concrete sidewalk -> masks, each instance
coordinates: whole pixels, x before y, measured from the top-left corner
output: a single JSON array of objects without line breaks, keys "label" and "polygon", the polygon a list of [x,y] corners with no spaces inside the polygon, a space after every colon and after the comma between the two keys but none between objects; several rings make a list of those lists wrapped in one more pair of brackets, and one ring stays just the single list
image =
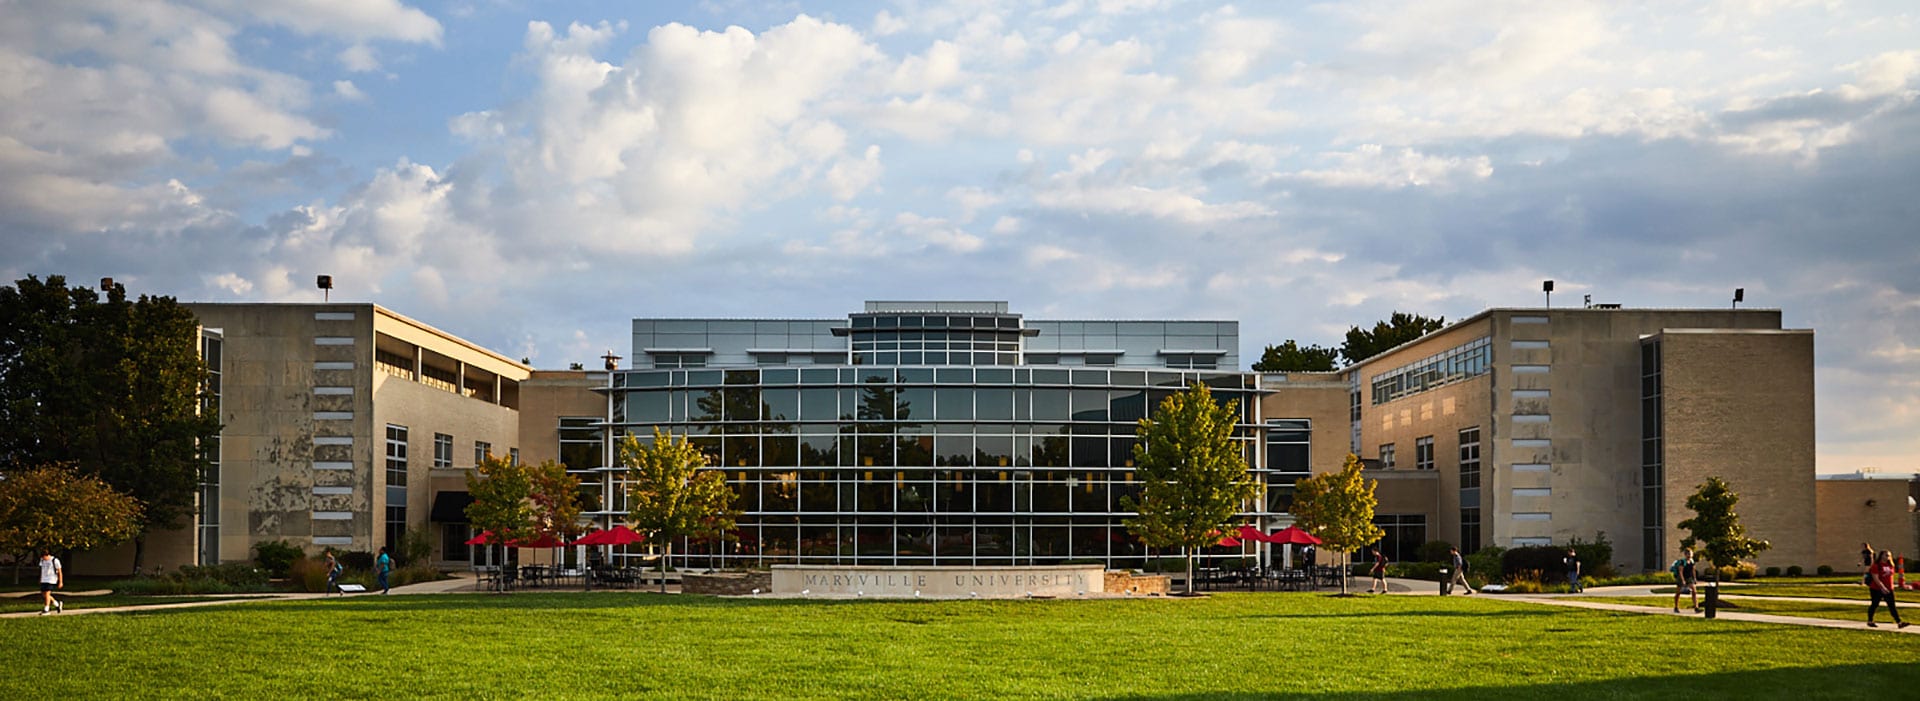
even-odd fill
[{"label": "concrete sidewalk", "polygon": [[[1910,634],[1920,634],[1920,624],[1900,629],[1890,620],[1883,621],[1878,628],[1867,628],[1864,620],[1852,621],[1807,617],[1749,613],[1721,609],[1716,612],[1716,619],[1854,630],[1876,630]],[[1563,595],[1500,595],[1499,599],[1567,607],[1671,616],[1679,616],[1704,618],[1704,614],[1695,613],[1687,608],[1675,613],[1670,607],[1655,607],[1575,600]],[[1806,599],[1807,601],[1824,602],[1847,601],[1828,599]],[[1610,591],[1604,594],[1611,596],[1643,595],[1614,593]],[[1585,595],[1603,595],[1590,589]],[[1752,598],[1781,598],[1777,597],[1747,597]],[[1623,589],[1616,587],[1609,590]]]}]

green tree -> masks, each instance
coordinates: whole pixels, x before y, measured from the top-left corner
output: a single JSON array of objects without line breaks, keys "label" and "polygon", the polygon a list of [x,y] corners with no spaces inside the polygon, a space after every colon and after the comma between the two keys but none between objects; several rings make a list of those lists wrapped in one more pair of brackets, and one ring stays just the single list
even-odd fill
[{"label": "green tree", "polygon": [[1356,326],[1350,328],[1339,351],[1348,364],[1357,363],[1386,351],[1392,348],[1443,328],[1445,324],[1445,317],[1430,318],[1396,311],[1386,320],[1378,322],[1368,331]]},{"label": "green tree", "polygon": [[[137,500],[117,491],[98,478],[81,474],[65,464],[10,471],[0,481],[0,551],[14,555],[16,564],[28,562],[43,548],[58,552],[92,549],[126,541],[137,533],[142,509]],[[20,571],[16,567],[15,578],[17,584]]]},{"label": "green tree", "polygon": [[629,491],[630,521],[636,530],[661,547],[661,592],[665,593],[665,572],[674,542],[682,538],[699,539],[726,538],[734,528],[738,513],[733,506],[735,495],[727,485],[724,471],[708,469],[704,455],[683,437],[671,436],[655,427],[652,442],[643,444],[633,435],[625,436],[619,445],[620,463],[628,469],[631,486]]},{"label": "green tree", "polygon": [[1252,370],[1259,372],[1324,372],[1333,371],[1339,354],[1338,349],[1321,347],[1317,345],[1300,346],[1295,340],[1289,339],[1277,346],[1270,345],[1266,347],[1260,360],[1252,365]]},{"label": "green tree", "polygon": [[532,500],[533,478],[529,466],[517,463],[505,457],[489,454],[464,478],[473,501],[464,510],[470,524],[488,534],[485,545],[504,545],[511,541],[532,539],[538,536],[537,514]]},{"label": "green tree", "polygon": [[1138,513],[1123,523],[1149,547],[1179,547],[1185,550],[1187,565],[1187,591],[1192,594],[1194,560],[1200,550],[1216,541],[1220,534],[1258,493],[1240,448],[1231,439],[1239,411],[1238,400],[1216,403],[1206,385],[1197,383],[1185,391],[1165,398],[1150,418],[1140,419],[1134,451],[1135,471],[1142,479],[1140,498],[1121,497],[1122,509]]},{"label": "green tree", "polygon": [[[1301,528],[1322,539],[1324,545],[1342,553],[1345,560],[1350,561],[1351,553],[1380,540],[1385,532],[1373,523],[1377,500],[1374,493],[1377,482],[1364,478],[1359,457],[1349,453],[1342,469],[1337,472],[1325,473],[1297,480],[1292,510]],[[1341,578],[1343,595],[1348,593],[1347,576]]]},{"label": "green tree", "polygon": [[192,512],[202,473],[212,467],[206,455],[220,428],[216,407],[202,404],[209,375],[199,352],[198,322],[189,310],[168,297],[144,296],[129,301],[124,286],[112,285],[101,293],[85,288],[69,288],[61,275],[41,280],[31,276],[0,290],[0,468],[67,462],[142,503],[133,563],[136,572],[144,564],[145,536],[156,530],[179,528]]},{"label": "green tree", "polygon": [[1686,499],[1685,505],[1695,513],[1694,517],[1677,523],[1678,527],[1688,531],[1689,535],[1681,540],[1682,547],[1694,547],[1700,555],[1714,565],[1716,581],[1719,568],[1732,566],[1772,547],[1769,541],[1749,538],[1734,509],[1740,497],[1718,476],[1711,476]]},{"label": "green tree", "polygon": [[572,540],[583,534],[588,527],[580,522],[582,509],[579,478],[567,472],[566,466],[552,460],[548,460],[527,469],[530,485],[529,498],[533,505],[534,518],[543,534],[552,534],[564,540]]}]

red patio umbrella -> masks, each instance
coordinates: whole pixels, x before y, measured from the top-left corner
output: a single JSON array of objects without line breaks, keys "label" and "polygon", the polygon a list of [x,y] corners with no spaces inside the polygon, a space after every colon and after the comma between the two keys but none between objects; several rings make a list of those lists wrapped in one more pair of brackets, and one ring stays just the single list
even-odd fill
[{"label": "red patio umbrella", "polygon": [[1267,538],[1268,542],[1287,544],[1305,544],[1318,545],[1322,543],[1320,539],[1295,526],[1291,526],[1275,532]]},{"label": "red patio umbrella", "polygon": [[1217,545],[1228,547],[1237,547],[1241,545],[1240,541],[1236,539],[1231,535],[1224,535],[1217,541]]},{"label": "red patio umbrella", "polygon": [[488,540],[494,536],[491,531],[483,531],[464,542],[465,545],[481,545],[488,544]]},{"label": "red patio umbrella", "polygon": [[540,549],[565,547],[566,543],[553,534],[545,534],[531,540],[514,540],[507,543],[508,547],[517,548]]},{"label": "red patio umbrella", "polygon": [[1268,536],[1260,530],[1250,525],[1242,525],[1237,530],[1238,538],[1243,541],[1266,542],[1270,542]]},{"label": "red patio umbrella", "polygon": [[572,545],[592,545],[596,546],[607,545],[612,546],[633,544],[644,541],[644,536],[632,530],[624,524],[619,524],[610,529],[595,531],[573,542]]}]

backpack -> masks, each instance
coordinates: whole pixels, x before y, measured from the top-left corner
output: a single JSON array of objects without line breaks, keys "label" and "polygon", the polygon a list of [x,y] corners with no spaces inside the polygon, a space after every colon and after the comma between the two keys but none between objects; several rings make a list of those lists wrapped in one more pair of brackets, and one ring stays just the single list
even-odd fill
[{"label": "backpack", "polygon": [[1677,580],[1681,575],[1684,559],[1677,559],[1670,565],[1670,572]]}]

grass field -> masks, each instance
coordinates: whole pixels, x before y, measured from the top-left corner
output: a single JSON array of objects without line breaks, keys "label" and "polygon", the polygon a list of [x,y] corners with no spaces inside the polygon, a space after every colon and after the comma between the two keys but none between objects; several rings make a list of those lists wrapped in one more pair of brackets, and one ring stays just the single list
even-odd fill
[{"label": "grass field", "polygon": [[[181,603],[212,600],[224,597],[172,596],[166,597],[132,596],[112,594],[92,596],[73,596],[56,594],[68,610],[117,607],[154,604]],[[8,594],[0,597],[0,614],[37,611],[42,608],[43,600],[40,594],[36,591],[30,594]]]},{"label": "grass field", "polygon": [[[1771,600],[1763,597],[1742,599],[1733,602],[1726,610],[1739,612],[1855,621],[1864,623],[1867,607],[1861,604],[1837,601],[1833,603]],[[1579,600],[1670,608],[1673,602],[1671,595],[1663,596],[1617,597],[1573,597]],[[1884,624],[1892,620],[1883,606],[1876,618]],[[1683,596],[1680,601],[1684,609],[1688,604],[1688,598]],[[1920,610],[1910,610],[1902,615],[1920,614]],[[1723,599],[1723,606],[1727,606],[1727,601]]]},{"label": "grass field", "polygon": [[959,698],[1471,698],[1667,698],[1739,691],[1743,698],[1855,698],[1920,687],[1920,637],[1579,610],[1470,597],[1332,597],[1323,595],[1221,594],[1205,600],[850,602],[743,600],[611,593],[419,596],[247,604],[151,613],[27,618],[0,622],[1,645],[0,698],[238,697],[243,698],[436,697]]}]

